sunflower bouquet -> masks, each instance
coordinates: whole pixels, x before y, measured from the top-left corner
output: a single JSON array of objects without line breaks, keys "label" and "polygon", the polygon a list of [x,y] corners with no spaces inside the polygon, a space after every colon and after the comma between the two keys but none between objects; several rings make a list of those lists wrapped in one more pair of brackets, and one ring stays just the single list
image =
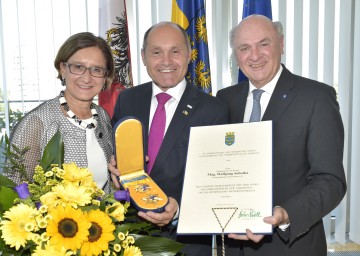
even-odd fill
[{"label": "sunflower bouquet", "polygon": [[0,175],[0,255],[32,255],[36,256],[43,255],[112,255],[133,256],[148,255],[174,255],[182,248],[182,244],[177,243],[169,239],[151,236],[155,228],[152,224],[138,219],[135,212],[130,206],[130,196],[128,190],[119,190],[107,195],[95,183],[91,172],[86,168],[79,167],[74,163],[52,164],[44,168],[44,163],[49,161],[40,161],[43,165],[38,165],[35,169],[35,173],[31,182],[24,182],[18,186],[4,176]]}]

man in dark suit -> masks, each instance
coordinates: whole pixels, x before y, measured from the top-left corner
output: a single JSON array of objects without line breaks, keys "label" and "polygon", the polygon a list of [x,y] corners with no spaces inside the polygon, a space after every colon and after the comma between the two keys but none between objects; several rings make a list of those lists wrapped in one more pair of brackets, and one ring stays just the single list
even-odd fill
[{"label": "man in dark suit", "polygon": [[[191,48],[185,31],[179,26],[170,22],[163,22],[153,26],[145,33],[142,54],[142,60],[152,81],[126,90],[119,95],[112,120],[113,125],[120,119],[126,116],[134,116],[141,120],[145,129],[145,149],[148,149],[148,135],[155,111],[158,104],[156,96],[165,92],[172,97],[165,105],[166,113],[166,125],[164,137],[158,153],[155,160],[150,174],[151,178],[155,181],[168,196],[170,200],[163,213],[146,212],[139,212],[139,216],[162,227],[166,236],[187,244],[198,244],[194,246],[187,246],[184,251],[185,255],[207,256],[211,254],[211,237],[175,237],[176,231],[169,232],[168,228],[173,228],[174,221],[177,217],[182,189],[190,130],[191,127],[221,124],[228,123],[228,110],[225,105],[217,99],[200,91],[186,82],[185,77],[190,60]],[[113,168],[115,164],[113,160],[108,169],[114,174],[119,175],[118,171]],[[116,177],[113,181],[117,184]]]},{"label": "man in dark suit", "polygon": [[346,182],[342,163],[344,132],[335,90],[330,86],[308,79],[293,74],[280,63],[284,45],[284,39],[281,23],[274,23],[266,17],[259,15],[253,15],[243,20],[231,31],[230,40],[239,67],[250,80],[221,90],[217,93],[217,97],[227,104],[230,109],[230,123],[237,123],[248,122],[252,111],[253,97],[252,93],[255,88],[263,90],[260,100],[262,120],[273,120],[273,147],[274,151],[273,174],[273,216],[265,217],[263,221],[274,226],[273,235],[252,234],[250,226],[245,234],[229,234],[231,250],[231,255],[238,255],[255,256],[323,256],[327,255],[326,241],[323,227],[322,218],[331,211],[339,204],[346,192]]}]

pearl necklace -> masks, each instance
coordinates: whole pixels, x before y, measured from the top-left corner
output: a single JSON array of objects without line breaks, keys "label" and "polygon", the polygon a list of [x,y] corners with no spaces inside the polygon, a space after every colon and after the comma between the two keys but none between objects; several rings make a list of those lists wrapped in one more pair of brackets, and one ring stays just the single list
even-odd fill
[{"label": "pearl necklace", "polygon": [[64,91],[61,91],[59,96],[59,100],[61,105],[65,110],[70,118],[74,119],[75,122],[79,124],[78,125],[84,128],[90,129],[95,128],[97,124],[97,120],[98,116],[97,112],[95,108],[95,104],[91,103],[90,108],[92,115],[90,124],[88,124],[84,122],[75,115],[70,109],[67,103],[65,96]]}]

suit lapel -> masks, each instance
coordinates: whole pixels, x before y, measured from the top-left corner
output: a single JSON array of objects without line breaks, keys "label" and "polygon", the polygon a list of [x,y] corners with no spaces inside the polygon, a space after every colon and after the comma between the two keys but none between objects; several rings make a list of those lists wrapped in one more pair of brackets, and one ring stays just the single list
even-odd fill
[{"label": "suit lapel", "polygon": [[197,89],[188,84],[187,84],[186,88],[182,96],[169,126],[166,133],[155,162],[153,167],[153,171],[156,171],[157,167],[160,167],[165,160],[178,139],[184,131],[184,129],[191,129],[186,126],[189,120],[192,116],[197,106],[197,101],[198,93]]},{"label": "suit lapel", "polygon": [[148,135],[149,123],[149,119],[151,102],[152,90],[152,84],[151,82],[146,84],[144,90],[140,92],[138,99],[140,99],[141,102],[139,102],[141,109],[138,114],[138,115],[141,121],[142,119],[144,123],[143,123],[146,135],[147,133]]},{"label": "suit lapel", "polygon": [[144,129],[144,150],[146,155],[147,155],[148,147],[148,143],[149,123],[149,119],[151,102],[152,90],[152,83],[150,82],[146,84],[145,84],[143,90],[139,91],[135,98],[135,99],[139,99],[138,102],[138,107],[136,107],[137,111],[136,112],[136,116],[140,119],[138,120],[142,120],[142,124]]},{"label": "suit lapel", "polygon": [[270,100],[266,110],[263,116],[262,120],[270,120],[277,121],[297,94],[293,90],[294,84],[293,80],[293,76],[290,71],[283,66],[283,70],[280,76]]},{"label": "suit lapel", "polygon": [[239,91],[240,92],[235,92],[234,95],[234,99],[230,104],[230,108],[238,110],[239,111],[231,111],[231,122],[234,123],[243,123],[244,116],[247,98],[249,90],[249,82],[245,82],[246,84],[239,86],[238,85]]}]

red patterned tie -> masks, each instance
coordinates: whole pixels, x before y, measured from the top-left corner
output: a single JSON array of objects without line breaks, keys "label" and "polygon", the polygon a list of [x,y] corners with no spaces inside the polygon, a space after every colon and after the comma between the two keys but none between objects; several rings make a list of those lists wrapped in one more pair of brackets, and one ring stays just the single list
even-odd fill
[{"label": "red patterned tie", "polygon": [[150,129],[148,141],[148,153],[149,161],[147,167],[147,173],[150,174],[158,152],[162,142],[164,136],[166,121],[166,116],[165,105],[167,101],[172,97],[165,93],[161,93],[156,96],[158,103],[158,105],[155,112]]}]

